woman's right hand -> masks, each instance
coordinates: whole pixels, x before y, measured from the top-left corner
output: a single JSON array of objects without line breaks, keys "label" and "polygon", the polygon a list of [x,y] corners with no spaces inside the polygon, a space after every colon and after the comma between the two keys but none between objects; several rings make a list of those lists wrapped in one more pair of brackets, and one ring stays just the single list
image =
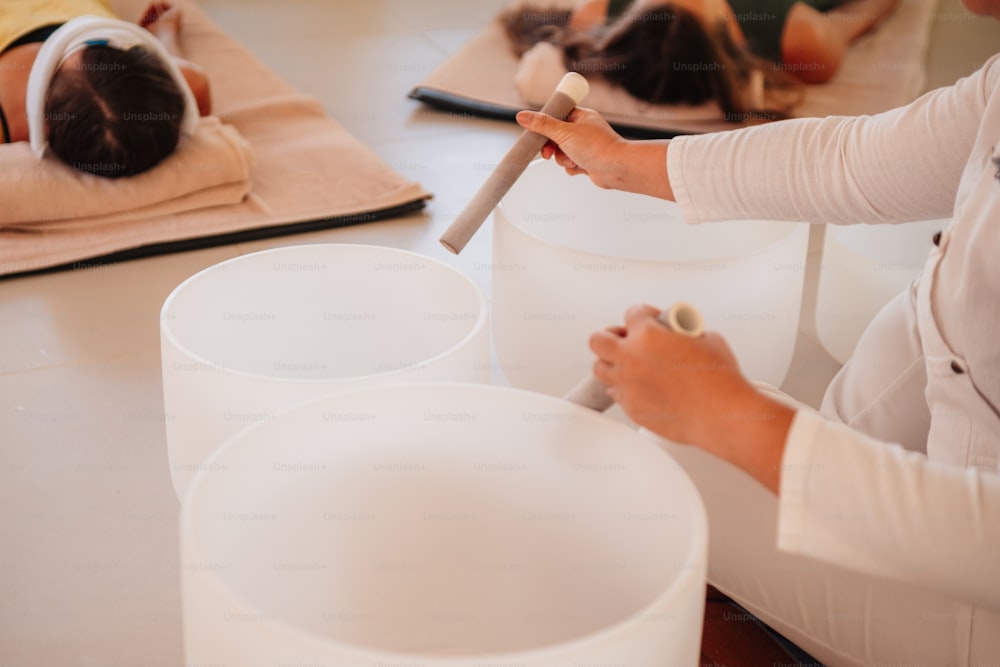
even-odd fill
[{"label": "woman's right hand", "polygon": [[565,122],[548,115],[533,111],[522,111],[517,114],[517,122],[524,128],[546,136],[550,141],[542,148],[542,156],[547,159],[552,158],[571,175],[586,174],[598,186],[604,188],[615,187],[609,181],[609,167],[613,164],[625,141],[596,111],[585,108],[575,107]]},{"label": "woman's right hand", "polygon": [[587,108],[575,107],[565,122],[537,111],[522,111],[517,114],[517,122],[526,129],[547,137],[549,141],[540,152],[545,159],[553,158],[570,175],[587,175],[597,187],[639,193],[670,200],[674,199],[666,172],[667,141],[630,141],[621,137],[598,112]]}]

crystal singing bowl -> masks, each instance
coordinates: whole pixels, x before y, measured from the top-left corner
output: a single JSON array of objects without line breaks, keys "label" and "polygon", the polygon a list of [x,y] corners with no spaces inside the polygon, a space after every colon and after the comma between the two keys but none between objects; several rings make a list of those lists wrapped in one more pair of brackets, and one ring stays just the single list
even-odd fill
[{"label": "crystal singing bowl", "polygon": [[707,328],[725,334],[747,376],[779,386],[788,371],[798,327],[808,232],[805,224],[755,220],[690,225],[683,222],[677,204],[644,196],[600,189],[584,177],[570,177],[553,164],[540,160],[532,164],[494,211],[493,333],[500,366],[514,386],[561,395],[589,370],[594,357],[586,345],[591,332],[623,322],[627,307],[644,302],[664,309],[676,301],[688,301],[703,312]]},{"label": "crystal singing bowl", "polygon": [[304,404],[235,435],[198,470],[185,496],[181,520],[183,623],[187,664],[256,667],[315,664],[328,667],[514,665],[525,667],[585,665],[697,665],[706,581],[707,523],[700,497],[685,473],[651,438],[616,421],[557,398],[507,387],[451,383],[409,383],[353,391]]},{"label": "crystal singing bowl", "polygon": [[179,498],[193,473],[219,444],[246,425],[267,420],[277,411],[305,400],[350,388],[420,379],[487,382],[489,374],[488,307],[480,290],[468,278],[446,264],[412,253],[384,247],[342,244],[319,244],[267,250],[225,261],[196,274],[177,287],[165,301],[161,315],[161,351],[168,451],[173,482]]},{"label": "crystal singing bowl", "polygon": [[862,333],[881,308],[906,287],[919,275],[928,256],[934,233],[947,227],[947,220],[931,220],[899,225],[870,225],[828,226],[825,231],[822,264],[817,291],[816,324],[819,341],[831,356],[842,364],[850,357]]}]

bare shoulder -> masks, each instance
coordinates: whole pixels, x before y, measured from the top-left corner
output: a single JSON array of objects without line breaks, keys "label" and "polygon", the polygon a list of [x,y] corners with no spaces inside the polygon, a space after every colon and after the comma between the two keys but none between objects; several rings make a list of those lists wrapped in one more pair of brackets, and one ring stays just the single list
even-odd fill
[{"label": "bare shoulder", "polygon": [[0,105],[3,109],[9,128],[12,141],[26,141],[28,137],[28,129],[26,116],[24,112],[27,85],[31,69],[41,46],[39,43],[29,43],[9,50],[0,56]]}]

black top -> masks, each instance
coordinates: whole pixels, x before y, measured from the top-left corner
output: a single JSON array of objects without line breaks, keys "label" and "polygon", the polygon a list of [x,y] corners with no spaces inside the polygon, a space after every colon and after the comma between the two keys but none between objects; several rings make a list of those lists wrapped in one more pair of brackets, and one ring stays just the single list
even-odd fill
[{"label": "black top", "polygon": [[43,42],[64,24],[50,24],[35,29],[19,37],[0,52],[0,55],[16,47],[27,44]]}]

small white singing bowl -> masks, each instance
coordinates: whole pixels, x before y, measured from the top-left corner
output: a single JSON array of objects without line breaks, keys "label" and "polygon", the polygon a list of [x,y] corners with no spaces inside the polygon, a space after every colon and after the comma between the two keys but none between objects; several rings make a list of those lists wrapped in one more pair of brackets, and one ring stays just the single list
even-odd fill
[{"label": "small white singing bowl", "polygon": [[508,665],[528,667],[582,665],[696,665],[699,655],[706,575],[707,523],[700,497],[686,474],[653,440],[624,425],[563,400],[507,387],[445,383],[412,383],[351,392],[303,405],[238,434],[217,451],[196,475],[184,499],[181,522],[183,618],[186,663],[252,667],[319,664],[329,667]]},{"label": "small white singing bowl", "polygon": [[499,364],[512,385],[561,396],[589,372],[594,358],[586,343],[593,332],[623,322],[627,307],[644,302],[664,309],[681,300],[702,311],[707,329],[722,332],[732,347],[745,374],[778,387],[787,375],[797,335],[808,238],[807,224],[751,220],[690,225],[684,222],[677,204],[640,195],[599,189],[584,176],[571,177],[549,161],[537,161],[530,166],[494,211],[492,327]]},{"label": "small white singing bowl", "polygon": [[868,225],[830,226],[826,227],[816,300],[816,325],[819,342],[833,358],[843,364],[851,356],[861,335],[878,312],[921,273],[931,248],[933,235],[947,226],[948,220],[930,220],[898,225]]},{"label": "small white singing bowl", "polygon": [[385,247],[343,244],[318,244],[274,249],[242,256],[210,267],[183,282],[167,297],[161,312],[161,352],[168,452],[173,483],[179,498],[193,474],[216,447],[244,426],[270,419],[274,413],[302,401],[350,388],[414,380],[489,381],[488,306],[479,288],[463,274],[442,262],[412,253]]}]

